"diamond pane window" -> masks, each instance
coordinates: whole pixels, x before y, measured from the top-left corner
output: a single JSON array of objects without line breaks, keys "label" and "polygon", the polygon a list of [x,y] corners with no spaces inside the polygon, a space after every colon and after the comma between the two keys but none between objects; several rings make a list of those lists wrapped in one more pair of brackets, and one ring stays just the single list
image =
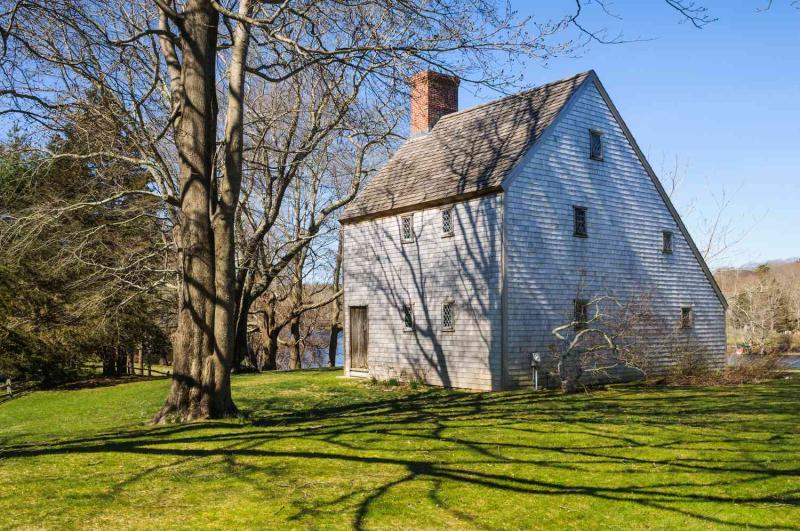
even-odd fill
[{"label": "diamond pane window", "polygon": [[401,217],[401,240],[404,242],[410,242],[414,241],[413,216],[410,215]]},{"label": "diamond pane window", "polygon": [[453,330],[454,328],[455,315],[454,302],[448,302],[443,304],[442,309],[442,326],[443,330]]},{"label": "diamond pane window", "polygon": [[409,304],[404,304],[402,310],[402,316],[403,320],[404,330],[408,331],[413,330],[414,324],[413,307]]},{"label": "diamond pane window", "polygon": [[449,236],[453,234],[453,212],[452,208],[448,208],[441,211],[442,215],[442,232],[443,236]]}]

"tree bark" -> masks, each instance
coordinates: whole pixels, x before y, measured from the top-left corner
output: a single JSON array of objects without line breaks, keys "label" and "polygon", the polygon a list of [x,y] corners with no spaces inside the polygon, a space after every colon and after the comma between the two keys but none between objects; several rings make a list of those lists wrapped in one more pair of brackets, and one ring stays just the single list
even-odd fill
[{"label": "tree bark", "polygon": [[249,297],[242,297],[236,309],[235,322],[235,335],[232,370],[235,372],[241,371],[241,364],[248,354],[248,318],[252,303]]},{"label": "tree bark", "polygon": [[126,351],[118,345],[115,348],[115,359],[116,361],[114,375],[118,377],[127,374],[127,356]]},{"label": "tree bark", "polygon": [[[342,330],[341,323],[341,313],[342,297],[340,296],[333,301],[331,309],[330,334],[328,354],[328,366],[332,368],[336,366],[336,359],[338,352],[338,340],[339,334]],[[340,291],[343,255],[343,233],[340,227],[338,246],[333,275],[332,289],[334,293]]]},{"label": "tree bark", "polygon": [[[290,299],[292,312],[297,312],[302,307],[304,295],[303,290],[303,272],[306,250],[304,249],[292,258],[293,268],[292,274],[293,278]],[[302,365],[301,338],[301,316],[297,313],[290,321],[290,333],[293,340],[290,351],[289,369],[294,370],[300,369]],[[294,238],[297,242],[301,236],[301,228],[303,219],[302,212],[302,191],[301,182],[298,176],[294,190]]]},{"label": "tree bark", "polygon": [[336,366],[336,360],[338,353],[338,338],[341,331],[342,330],[338,323],[339,322],[332,322],[330,329],[330,334],[328,356],[328,366],[332,368]]},{"label": "tree bark", "polygon": [[277,370],[277,356],[279,344],[279,332],[275,331],[276,332],[270,332],[267,337],[268,341],[267,354],[267,359],[265,365],[265,370]]},{"label": "tree bark", "polygon": [[290,330],[292,338],[292,343],[290,357],[290,369],[295,370],[302,368],[302,355],[300,321],[300,317],[297,317],[291,320]]},{"label": "tree bark", "polygon": [[112,349],[107,347],[103,352],[102,363],[103,367],[102,372],[103,376],[110,377],[115,376],[115,362],[116,354]]},{"label": "tree bark", "polygon": [[[304,295],[303,271],[305,251],[297,255],[294,259],[293,283],[291,293],[291,311],[296,312],[302,307]],[[302,315],[296,314],[290,321],[290,333],[292,338],[292,342],[290,352],[290,370],[296,370],[302,368],[301,322]],[[298,204],[296,204],[298,219],[295,238],[299,238],[299,191],[296,195]]]},{"label": "tree bark", "polygon": [[261,318],[260,329],[265,348],[266,359],[264,365],[264,370],[277,370],[277,355],[279,344],[279,339],[280,329],[275,328],[276,320],[276,301],[272,298],[269,302],[265,311],[259,314]]},{"label": "tree bark", "polygon": [[[172,385],[165,404],[153,422],[174,420],[184,421],[229,417],[237,414],[230,393],[230,373],[224,357],[228,344],[216,334],[225,323],[215,324],[215,313],[218,309],[214,235],[211,218],[213,191],[213,161],[216,144],[216,58],[218,15],[209,0],[188,0],[180,26],[182,55],[180,117],[176,125],[176,142],[180,159],[179,176],[181,187],[181,221],[178,231],[178,241],[181,252],[181,283],[180,287],[177,338],[174,356]],[[229,305],[226,298],[221,304]]]}]

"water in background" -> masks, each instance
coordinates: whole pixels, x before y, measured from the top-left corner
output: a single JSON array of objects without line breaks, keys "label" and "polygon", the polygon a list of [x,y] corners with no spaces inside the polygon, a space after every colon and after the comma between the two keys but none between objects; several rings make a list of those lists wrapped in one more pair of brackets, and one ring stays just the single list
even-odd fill
[{"label": "water in background", "polygon": [[785,360],[784,360],[786,368],[795,369],[800,369],[800,356],[795,356],[789,355],[791,356],[785,356]]},{"label": "water in background", "polygon": [[[337,367],[344,367],[344,357],[343,338],[344,334],[340,331],[338,338],[337,345],[338,343],[337,350],[337,354],[335,363]],[[327,355],[328,349],[325,349]]]},{"label": "water in background", "polygon": [[[329,350],[327,347],[314,350],[314,351],[309,350],[305,352],[303,363],[303,368],[310,368],[327,367],[328,352]],[[335,360],[336,367],[344,367],[343,333],[339,332],[338,342],[336,361]],[[327,331],[322,332],[313,332],[312,336],[319,334],[321,339],[325,339],[321,336],[327,337]],[[315,360],[323,360],[321,365]],[[280,360],[279,362],[279,369],[280,367]]]},{"label": "water in background", "polygon": [[[343,341],[344,333],[339,334],[338,342],[336,362],[336,367],[344,367],[344,352]],[[798,358],[798,367],[800,367],[800,358]]]},{"label": "water in background", "polygon": [[[800,369],[800,356],[796,355],[784,355],[779,357],[780,366],[787,369]],[[732,354],[727,356],[727,364],[730,366],[742,366],[748,362],[747,356]]]}]

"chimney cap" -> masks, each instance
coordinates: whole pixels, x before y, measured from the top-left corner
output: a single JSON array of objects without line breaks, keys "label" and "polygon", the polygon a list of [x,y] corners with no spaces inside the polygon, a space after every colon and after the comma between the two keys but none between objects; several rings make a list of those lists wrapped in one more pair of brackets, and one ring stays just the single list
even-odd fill
[{"label": "chimney cap", "polygon": [[460,83],[460,78],[455,75],[451,75],[428,69],[417,72],[409,78],[409,82],[412,86],[422,81],[434,81],[447,83],[448,82],[458,86]]}]

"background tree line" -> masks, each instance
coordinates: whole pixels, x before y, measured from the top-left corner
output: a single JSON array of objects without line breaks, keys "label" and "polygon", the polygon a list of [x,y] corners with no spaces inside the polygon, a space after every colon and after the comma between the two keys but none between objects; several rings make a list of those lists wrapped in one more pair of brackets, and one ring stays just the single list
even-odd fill
[{"label": "background tree line", "polygon": [[800,261],[765,263],[754,268],[726,269],[716,271],[716,277],[729,302],[728,321],[728,336],[730,345],[740,347],[743,351],[765,354],[787,352],[800,352]]},{"label": "background tree line", "polygon": [[[92,161],[59,157],[60,152],[88,151],[105,135],[122,142],[123,135],[113,120],[76,114],[62,134],[53,134],[48,140],[48,150],[55,155],[46,157],[29,150],[30,142],[16,131],[0,148],[0,301],[0,372],[10,378],[53,385],[94,372],[98,367],[106,377],[128,374],[135,355],[157,363],[169,354],[169,331],[174,318],[173,295],[163,286],[166,252],[160,236],[164,228],[156,202],[149,198],[125,196],[91,209],[76,208],[115,193],[122,187],[135,186],[143,181],[142,171],[127,165],[105,160]],[[67,206],[54,217],[51,210],[59,205]],[[90,95],[91,104],[104,105]]]}]

